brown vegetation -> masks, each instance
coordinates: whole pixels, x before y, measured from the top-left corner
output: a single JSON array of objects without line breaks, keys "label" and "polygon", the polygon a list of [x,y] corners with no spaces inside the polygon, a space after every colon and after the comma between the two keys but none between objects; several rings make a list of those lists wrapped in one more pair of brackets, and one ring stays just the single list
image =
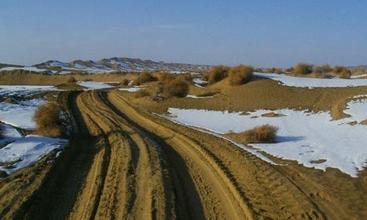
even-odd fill
[{"label": "brown vegetation", "polygon": [[249,130],[239,133],[229,133],[228,136],[242,143],[274,143],[276,138],[276,135],[278,128],[268,124],[260,126],[259,126]]},{"label": "brown vegetation", "polygon": [[209,84],[213,84],[220,81],[228,76],[228,73],[230,69],[229,67],[222,65],[218,65],[220,66],[215,66],[211,68],[208,72],[206,77],[208,81]]},{"label": "brown vegetation", "polygon": [[163,94],[167,97],[185,97],[188,93],[189,89],[189,85],[188,84],[185,80],[179,79],[174,79],[163,84]]},{"label": "brown vegetation", "polygon": [[231,85],[240,85],[244,84],[248,82],[252,79],[253,75],[253,69],[251,66],[243,65],[239,65],[234,67],[229,70],[229,81]]},{"label": "brown vegetation", "polygon": [[144,90],[140,90],[134,93],[134,95],[135,98],[140,98],[150,96],[150,93],[148,91]]},{"label": "brown vegetation", "polygon": [[301,64],[297,64],[293,67],[292,71],[294,74],[301,75],[306,75],[312,73],[313,69],[313,66],[308,64],[300,63]]},{"label": "brown vegetation", "polygon": [[135,84],[139,85],[145,83],[155,81],[157,80],[157,78],[153,76],[153,74],[149,72],[144,72],[140,74],[139,75],[136,80],[135,83]]},{"label": "brown vegetation", "polygon": [[128,79],[124,79],[121,81],[121,85],[126,86],[128,85],[130,81]]},{"label": "brown vegetation", "polygon": [[37,127],[37,133],[41,135],[53,137],[58,137],[64,135],[66,130],[64,121],[61,117],[62,110],[61,109],[59,105],[52,103],[47,103],[47,104],[40,106],[35,113],[34,118],[33,118],[36,123]]},{"label": "brown vegetation", "polygon": [[76,77],[70,76],[68,80],[67,79],[67,83],[75,83],[78,81],[74,78]]}]

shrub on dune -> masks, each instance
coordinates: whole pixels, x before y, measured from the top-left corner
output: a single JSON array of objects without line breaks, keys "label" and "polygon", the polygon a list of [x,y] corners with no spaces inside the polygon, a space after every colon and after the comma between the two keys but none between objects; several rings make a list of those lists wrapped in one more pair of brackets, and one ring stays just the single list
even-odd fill
[{"label": "shrub on dune", "polygon": [[239,142],[246,143],[274,143],[276,139],[276,134],[278,130],[278,128],[268,124],[260,126],[259,126],[249,130],[239,133],[233,133],[227,134],[234,139],[238,140]]},{"label": "shrub on dune", "polygon": [[228,73],[230,68],[226,66],[222,65],[218,65],[220,66],[215,66],[210,69],[207,74],[207,79],[209,84],[213,84],[220,81],[228,76]]},{"label": "shrub on dune", "polygon": [[62,111],[59,105],[52,103],[47,103],[47,104],[40,106],[36,111],[33,119],[36,123],[37,129],[37,133],[41,135],[53,137],[58,137],[64,135],[66,130],[64,121],[61,117]]},{"label": "shrub on dune", "polygon": [[334,74],[338,75],[341,78],[345,79],[349,79],[351,75],[351,71],[345,67],[341,66],[335,66],[333,70]]},{"label": "shrub on dune", "polygon": [[72,76],[68,78],[67,83],[75,83],[78,81],[75,79],[76,78]]},{"label": "shrub on dune", "polygon": [[139,75],[136,80],[135,83],[137,83],[139,85],[143,83],[155,81],[157,80],[156,77],[153,76],[152,73],[148,72],[144,72],[140,74]]},{"label": "shrub on dune", "polygon": [[128,79],[124,79],[121,81],[121,85],[126,86],[128,86],[129,82],[129,80]]},{"label": "shrub on dune", "polygon": [[292,70],[293,73],[299,75],[304,75],[312,73],[313,69],[313,66],[309,64],[300,63],[300,64],[295,65]]},{"label": "shrub on dune", "polygon": [[248,82],[252,79],[254,70],[251,66],[243,65],[239,65],[230,69],[229,74],[229,81],[231,85],[240,85],[244,84]]},{"label": "shrub on dune", "polygon": [[188,83],[184,80],[180,79],[177,79],[170,81],[163,84],[163,94],[168,97],[183,97],[187,96],[189,89],[189,87]]}]

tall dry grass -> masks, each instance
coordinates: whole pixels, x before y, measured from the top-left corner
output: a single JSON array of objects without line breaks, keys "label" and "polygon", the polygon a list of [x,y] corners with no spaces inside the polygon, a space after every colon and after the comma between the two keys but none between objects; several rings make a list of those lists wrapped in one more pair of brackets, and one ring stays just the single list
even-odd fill
[{"label": "tall dry grass", "polygon": [[213,67],[207,72],[206,77],[208,81],[209,84],[213,84],[220,81],[228,76],[228,73],[230,69],[229,67],[222,65],[218,65]]},{"label": "tall dry grass", "polygon": [[54,103],[48,103],[44,105],[41,105],[36,111],[33,119],[36,123],[36,130],[37,134],[52,137],[59,137],[65,134],[66,131],[65,122],[61,117],[62,111],[59,105],[58,105]]},{"label": "tall dry grass", "polygon": [[246,83],[250,81],[253,77],[253,73],[254,71],[253,67],[245,65],[239,65],[234,67],[229,70],[229,83],[232,85],[241,85]]}]

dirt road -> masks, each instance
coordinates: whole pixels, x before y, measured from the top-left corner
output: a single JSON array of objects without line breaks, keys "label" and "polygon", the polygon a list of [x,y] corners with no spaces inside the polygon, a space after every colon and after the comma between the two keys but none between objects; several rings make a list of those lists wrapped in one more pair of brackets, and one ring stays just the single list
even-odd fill
[{"label": "dirt road", "polygon": [[[221,139],[180,126],[137,110],[127,102],[125,98],[117,92],[89,91],[78,94],[70,93],[66,99],[66,104],[74,119],[73,126],[74,136],[70,145],[56,162],[36,190],[12,212],[6,211],[1,212],[6,218],[31,219],[202,219],[342,219],[359,218],[366,214],[362,211],[355,211],[350,205],[328,194],[320,183],[311,179],[294,177],[281,167],[269,164]],[[356,202],[354,207],[363,209],[364,199],[361,203]]]}]

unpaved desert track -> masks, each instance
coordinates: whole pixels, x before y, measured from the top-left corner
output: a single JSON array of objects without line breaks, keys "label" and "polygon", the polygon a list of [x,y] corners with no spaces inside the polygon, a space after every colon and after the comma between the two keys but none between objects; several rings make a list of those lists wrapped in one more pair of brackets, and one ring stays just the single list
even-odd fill
[{"label": "unpaved desert track", "polygon": [[[312,190],[318,188],[318,183],[305,180],[301,183],[292,178],[280,167],[271,165],[221,139],[189,129],[139,111],[129,104],[123,96],[117,92],[89,91],[78,94],[70,93],[66,98],[68,108],[74,119],[74,137],[68,147],[57,161],[36,192],[16,212],[15,218],[22,219],[191,219],[347,219],[350,215],[347,208],[340,208],[338,203],[329,198],[328,202],[321,202],[310,195],[318,194]],[[302,187],[309,184],[316,187]]]}]

